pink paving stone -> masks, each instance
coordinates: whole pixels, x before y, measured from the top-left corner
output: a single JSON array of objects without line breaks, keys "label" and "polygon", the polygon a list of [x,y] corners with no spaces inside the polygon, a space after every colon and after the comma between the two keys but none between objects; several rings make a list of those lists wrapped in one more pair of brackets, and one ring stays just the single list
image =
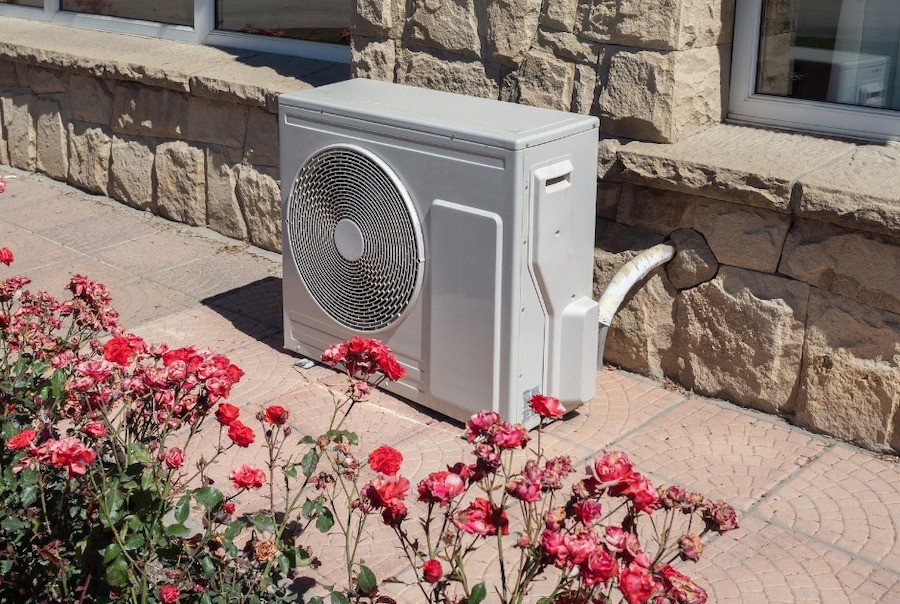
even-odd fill
[{"label": "pink paving stone", "polygon": [[168,267],[149,274],[147,278],[181,292],[195,299],[202,300],[211,298],[249,286],[258,281],[281,274],[280,264],[242,251],[238,248],[226,248],[212,256],[196,259],[190,262],[173,267]]},{"label": "pink paving stone", "polygon": [[835,446],[806,467],[757,508],[754,513],[762,518],[825,542],[900,572],[900,464],[896,458],[877,458],[870,453],[844,446]]},{"label": "pink paving stone", "polygon": [[668,391],[658,385],[624,371],[599,370],[597,374],[597,395],[593,400],[582,405],[562,422],[555,422],[548,427],[547,432],[591,449],[600,448],[686,398],[683,394]]},{"label": "pink paving stone", "polygon": [[100,219],[114,210],[110,207],[93,200],[74,190],[66,192],[35,179],[21,177],[9,181],[6,192],[0,195],[0,206],[4,220],[32,231],[42,230],[88,218]]},{"label": "pink paving stone", "polygon": [[4,228],[0,227],[0,247],[10,248],[14,255],[14,263],[8,268],[2,267],[3,274],[28,274],[35,270],[58,264],[69,259],[74,255],[79,256],[75,252],[22,228],[7,223]]},{"label": "pink paving stone", "polygon": [[[34,231],[55,242],[81,252],[94,252],[131,240],[151,234],[156,231],[156,226],[145,216],[109,210],[109,217],[102,214],[49,227],[32,227]],[[116,212],[114,220],[112,212]]]},{"label": "pink paving stone", "polygon": [[[62,261],[28,271],[27,275],[33,282],[27,287],[32,291],[44,290],[57,297],[63,297],[67,292],[65,288],[73,274],[79,274],[101,283],[109,289],[112,296],[113,305],[115,309],[117,297],[117,291],[126,284],[134,282],[134,277],[128,273],[87,256],[76,252],[69,252],[68,256]],[[14,263],[11,268],[16,268]]]},{"label": "pink paving stone", "polygon": [[151,343],[165,343],[172,347],[193,345],[202,348],[208,348],[216,352],[224,354],[252,342],[258,337],[272,336],[273,328],[263,326],[247,319],[232,321],[212,309],[202,306],[194,307],[157,319],[136,327],[133,331]]},{"label": "pink paving stone", "polygon": [[164,229],[164,225],[154,223],[154,230],[144,236],[117,244],[96,252],[96,257],[107,263],[139,276],[144,277],[154,272],[184,264],[213,255],[220,246],[205,238],[191,235],[185,232],[178,232],[172,229]]},{"label": "pink paving stone", "polygon": [[703,557],[697,565],[679,564],[678,568],[707,589],[710,603],[726,604],[772,602],[832,603],[837,602],[900,602],[900,576],[852,558],[846,554],[809,540],[789,530],[749,517],[743,520],[741,529],[720,537],[708,545]]},{"label": "pink paving stone", "polygon": [[119,313],[122,325],[129,329],[166,316],[177,313],[195,306],[195,302],[182,294],[158,284],[144,280],[136,280],[129,283],[118,285],[111,288],[113,297],[113,306]]},{"label": "pink paving stone", "polygon": [[253,414],[265,405],[296,390],[307,387],[308,381],[295,365],[297,358],[267,344],[252,341],[244,345],[229,351],[227,357],[246,373],[232,391],[231,402],[243,408],[254,409]]},{"label": "pink paving stone", "polygon": [[[727,406],[699,399],[690,399],[616,444],[615,448],[625,450],[642,471],[648,472],[659,479],[684,485],[713,499],[724,498],[738,509],[746,509],[824,448],[824,442],[804,431],[778,423],[773,419],[739,411]],[[727,437],[727,444],[713,445],[710,437]]]}]

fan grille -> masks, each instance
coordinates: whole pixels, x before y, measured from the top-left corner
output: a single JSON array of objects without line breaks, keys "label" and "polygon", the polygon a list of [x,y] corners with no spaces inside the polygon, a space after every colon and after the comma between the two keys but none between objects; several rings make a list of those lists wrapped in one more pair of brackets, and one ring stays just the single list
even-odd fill
[{"label": "fan grille", "polygon": [[[376,331],[385,329],[400,319],[413,301],[418,291],[422,275],[423,243],[415,211],[403,186],[387,165],[361,148],[343,145],[326,148],[310,158],[299,172],[288,203],[286,222],[292,255],[298,270],[313,298],[330,317],[345,327],[359,331]],[[350,231],[362,236],[362,253],[346,254],[336,233],[339,221],[344,232],[351,222]]]}]

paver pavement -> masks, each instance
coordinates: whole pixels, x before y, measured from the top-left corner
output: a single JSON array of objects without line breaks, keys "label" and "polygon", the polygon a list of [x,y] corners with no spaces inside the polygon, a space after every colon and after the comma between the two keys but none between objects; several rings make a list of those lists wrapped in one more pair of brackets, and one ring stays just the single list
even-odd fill
[{"label": "paver pavement", "polygon": [[[900,602],[900,465],[897,458],[880,456],[791,426],[777,418],[671,389],[623,371],[602,369],[597,373],[598,395],[569,419],[549,427],[544,440],[549,453],[569,455],[581,465],[599,448],[624,449],[656,483],[679,482],[712,498],[725,498],[738,508],[742,528],[709,540],[701,563],[685,570],[709,590],[710,602],[855,602]],[[14,249],[16,272],[31,275],[36,287],[59,293],[71,273],[81,273],[107,284],[126,327],[150,341],[206,346],[228,355],[246,372],[231,401],[254,414],[262,406],[276,401],[289,409],[296,430],[315,435],[327,425],[330,399],[327,388],[335,373],[320,366],[305,371],[295,366],[297,359],[281,349],[281,258],[218,236],[211,231],[175,224],[39,177],[0,166],[0,174],[11,176],[7,192],[0,196],[0,244]],[[364,448],[390,443],[404,454],[404,473],[414,481],[467,453],[460,426],[416,406],[379,392],[352,414],[349,428],[358,432]],[[386,531],[375,528],[362,554],[380,577],[393,573],[403,578],[405,566]],[[311,545],[323,561],[321,580],[340,579],[339,544],[321,537]],[[262,457],[259,449],[240,452],[241,463]],[[402,601],[418,602],[417,591],[397,590]]]}]

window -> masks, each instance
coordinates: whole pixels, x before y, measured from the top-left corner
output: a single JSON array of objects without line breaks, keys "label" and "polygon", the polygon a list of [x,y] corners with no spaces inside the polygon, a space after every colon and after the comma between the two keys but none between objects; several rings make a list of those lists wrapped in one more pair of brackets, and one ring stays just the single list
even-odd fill
[{"label": "window", "polygon": [[136,2],[120,0],[0,0],[0,15],[43,20],[62,24],[190,42],[293,55],[345,63],[349,62],[349,30],[354,0],[161,0],[154,2]]},{"label": "window", "polygon": [[730,118],[742,121],[876,139],[900,139],[900,3],[896,0],[749,0],[737,3]]}]

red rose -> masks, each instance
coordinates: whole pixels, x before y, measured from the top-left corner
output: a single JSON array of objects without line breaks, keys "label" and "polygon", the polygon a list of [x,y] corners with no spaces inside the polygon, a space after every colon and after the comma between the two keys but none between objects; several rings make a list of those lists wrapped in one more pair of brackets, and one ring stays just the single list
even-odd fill
[{"label": "red rose", "polygon": [[627,479],[610,488],[609,494],[616,497],[624,496],[629,498],[637,509],[646,513],[650,513],[659,507],[660,500],[657,491],[646,477],[641,474],[635,472]]},{"label": "red rose", "polygon": [[618,575],[619,569],[618,564],[608,551],[600,546],[592,551],[585,563],[581,567],[581,574],[582,580],[586,586],[591,587],[600,584],[606,583],[612,578]]},{"label": "red rose", "polygon": [[123,366],[128,364],[134,355],[145,352],[146,346],[143,340],[139,337],[130,335],[111,338],[104,346],[103,355],[106,360]]},{"label": "red rose", "polygon": [[103,437],[106,433],[106,428],[103,423],[96,421],[91,421],[86,424],[82,429],[83,433],[90,436],[95,439],[99,439]]},{"label": "red rose", "polygon": [[266,422],[276,425],[281,425],[285,424],[289,416],[289,412],[284,407],[276,405],[272,405],[265,408],[264,413],[264,418]]},{"label": "red rose", "polygon": [[388,475],[395,475],[399,471],[403,458],[401,453],[395,449],[389,446],[381,446],[374,450],[369,456],[369,464],[372,469],[377,472]]},{"label": "red rose", "polygon": [[215,413],[216,418],[222,425],[227,426],[236,421],[239,415],[239,409],[235,406],[228,403],[220,403]]},{"label": "red rose", "polygon": [[167,453],[164,459],[165,465],[170,469],[178,469],[183,465],[185,457],[183,450],[177,447],[172,447]]},{"label": "red rose", "polygon": [[488,438],[490,443],[502,449],[507,449],[524,448],[530,439],[524,426],[520,424],[513,425],[501,421],[491,432]]},{"label": "red rose", "polygon": [[550,397],[540,394],[536,394],[529,400],[529,405],[532,410],[543,418],[552,419],[558,419],[562,418],[566,411],[564,407],[556,397]]},{"label": "red rose", "polygon": [[[14,257],[12,251],[5,247],[0,250],[0,262],[9,266],[14,261]],[[5,190],[5,180],[1,185]],[[0,192],[2,192],[1,188]]]},{"label": "red rose", "polygon": [[430,559],[425,561],[422,568],[422,572],[423,580],[429,583],[435,583],[440,580],[443,575],[443,569],[440,561],[434,559]]},{"label": "red rose", "polygon": [[8,440],[5,447],[9,450],[21,450],[26,448],[33,442],[37,435],[38,430],[34,429],[25,429],[20,432]]},{"label": "red rose", "polygon": [[7,187],[7,182],[4,177],[0,174],[0,193],[6,192],[5,191]]},{"label": "red rose", "polygon": [[229,426],[228,433],[229,438],[238,446],[246,448],[255,440],[255,434],[253,430],[238,420],[234,420]]},{"label": "red rose", "polygon": [[616,485],[630,478],[633,472],[632,464],[625,453],[616,451],[612,452],[600,451],[595,456],[591,464],[588,468],[588,473],[599,483],[596,488],[604,488]]},{"label": "red rose", "polygon": [[227,514],[233,514],[235,510],[235,506],[234,503],[230,502],[226,502],[223,506],[223,511]]},{"label": "red rose", "polygon": [[575,518],[580,522],[586,526],[591,524],[594,520],[600,516],[602,509],[601,504],[595,501],[589,500],[583,500],[574,504],[573,507]]},{"label": "red rose", "polygon": [[473,442],[477,437],[487,433],[494,425],[500,422],[500,417],[498,413],[491,411],[483,411],[472,415],[467,423],[467,432],[466,434],[468,442]]},{"label": "red rose", "polygon": [[468,508],[457,513],[452,519],[453,524],[460,530],[467,533],[488,536],[497,535],[499,531],[501,535],[508,535],[509,529],[509,522],[505,510],[491,504],[488,500],[481,498],[476,498]]},{"label": "red rose", "polygon": [[266,481],[266,476],[264,471],[248,464],[246,464],[232,470],[230,477],[236,489],[259,489]]},{"label": "red rose", "polygon": [[163,604],[174,604],[180,597],[181,593],[179,589],[172,585],[164,585],[160,590],[160,599]]},{"label": "red rose", "polygon": [[541,548],[547,556],[553,560],[554,565],[560,568],[566,567],[568,563],[568,550],[565,537],[561,532],[550,530],[545,530],[541,536]]},{"label": "red rose", "polygon": [[443,507],[449,504],[452,499],[465,491],[466,486],[465,479],[456,473],[445,471],[438,471],[432,473],[418,484],[419,501],[430,503],[436,503]]},{"label": "red rose", "polygon": [[656,590],[658,585],[649,572],[645,568],[632,564],[622,570],[619,576],[619,588],[628,604],[645,604]]},{"label": "red rose", "polygon": [[704,589],[697,585],[689,578],[676,570],[670,566],[667,566],[662,569],[663,582],[666,590],[666,594],[674,599],[674,601],[684,604],[705,604],[707,600],[707,594]]},{"label": "red rose", "polygon": [[66,468],[67,472],[70,477],[85,475],[88,466],[96,461],[96,454],[75,437],[68,437],[58,441],[54,440],[47,441],[41,445],[42,452],[38,454],[41,461],[57,468]]},{"label": "red rose", "polygon": [[364,486],[362,493],[370,502],[374,509],[382,509],[382,514],[385,524],[392,525],[405,518],[407,511],[404,500],[408,494],[409,484],[408,479],[398,476],[380,476]]}]

